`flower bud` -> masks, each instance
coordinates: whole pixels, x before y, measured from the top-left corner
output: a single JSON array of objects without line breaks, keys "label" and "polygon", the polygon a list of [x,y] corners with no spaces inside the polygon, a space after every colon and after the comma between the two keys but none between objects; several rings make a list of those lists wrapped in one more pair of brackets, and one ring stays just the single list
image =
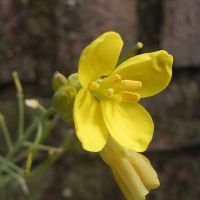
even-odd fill
[{"label": "flower bud", "polygon": [[65,76],[58,72],[56,72],[53,77],[52,86],[54,91],[56,91],[62,86],[66,84],[67,84],[67,80]]},{"label": "flower bud", "polygon": [[69,80],[70,85],[72,85],[77,88],[78,91],[81,87],[78,77],[78,73],[74,73],[72,74],[68,77],[68,82]]},{"label": "flower bud", "polygon": [[67,84],[59,88],[57,92],[55,93],[53,97],[53,101],[54,107],[56,110],[65,121],[71,121],[73,118],[72,114],[73,112],[73,105],[75,98],[77,94],[77,90],[76,87]]},{"label": "flower bud", "polygon": [[142,49],[144,45],[142,42],[137,42],[135,46],[136,49]]},{"label": "flower bud", "polygon": [[71,98],[70,98],[69,94],[63,91],[58,91],[54,94],[53,98],[53,102],[55,109],[59,112],[64,112],[64,111],[66,112],[69,108],[69,106],[71,102]]},{"label": "flower bud", "polygon": [[40,107],[41,106],[38,100],[34,99],[26,99],[25,101],[25,105],[33,109],[36,109]]}]

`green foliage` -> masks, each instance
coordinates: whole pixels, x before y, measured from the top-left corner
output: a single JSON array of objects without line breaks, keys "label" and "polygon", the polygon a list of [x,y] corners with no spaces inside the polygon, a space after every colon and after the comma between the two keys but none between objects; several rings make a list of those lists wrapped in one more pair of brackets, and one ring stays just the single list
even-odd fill
[{"label": "green foliage", "polygon": [[[4,149],[4,153],[0,157],[0,187],[4,187],[14,181],[18,182],[22,189],[25,194],[29,194],[29,189],[27,185],[27,180],[39,174],[52,164],[61,156],[63,152],[69,151],[73,145],[72,136],[71,132],[67,132],[61,143],[55,146],[45,144],[49,137],[52,130],[56,124],[56,120],[55,111],[53,107],[45,108],[36,100],[28,100],[24,101],[23,89],[17,73],[14,71],[13,76],[17,92],[18,108],[18,130],[17,137],[14,141],[9,130],[4,116],[0,113],[0,129],[5,139],[5,145]],[[25,104],[33,109],[38,110],[34,120],[31,121],[29,125],[26,128],[24,124],[25,120],[25,115],[24,110]],[[42,155],[43,159],[38,161],[35,165],[34,161],[41,157]]]}]

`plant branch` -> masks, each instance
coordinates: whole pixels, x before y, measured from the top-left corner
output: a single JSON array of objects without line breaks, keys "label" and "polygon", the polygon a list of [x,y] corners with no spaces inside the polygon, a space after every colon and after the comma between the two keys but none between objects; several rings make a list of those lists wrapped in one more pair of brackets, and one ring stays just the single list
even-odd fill
[{"label": "plant branch", "polygon": [[8,148],[8,152],[11,153],[13,150],[13,144],[11,139],[10,134],[7,127],[4,116],[0,113],[0,126],[4,135],[6,143]]},{"label": "plant branch", "polygon": [[23,139],[24,135],[24,98],[23,89],[17,72],[13,72],[13,77],[15,84],[17,92],[18,106],[19,115],[18,124],[18,141],[21,141]]}]

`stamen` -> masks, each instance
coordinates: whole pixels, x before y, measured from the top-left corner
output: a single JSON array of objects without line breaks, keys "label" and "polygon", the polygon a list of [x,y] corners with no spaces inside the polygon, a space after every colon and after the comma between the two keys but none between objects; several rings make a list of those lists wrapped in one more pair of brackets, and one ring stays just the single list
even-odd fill
[{"label": "stamen", "polygon": [[121,80],[121,84],[126,88],[123,89],[128,90],[130,90],[137,89],[142,87],[142,82],[140,81],[124,80]]},{"label": "stamen", "polygon": [[94,81],[90,83],[89,88],[91,91],[97,91],[100,86],[100,84]]},{"label": "stamen", "polygon": [[118,74],[114,74],[112,77],[112,83],[116,83],[120,81],[121,80],[121,76]]},{"label": "stamen", "polygon": [[111,97],[112,95],[113,97],[114,91],[114,89],[113,88],[109,88],[109,90],[108,88],[106,92],[107,96]]},{"label": "stamen", "polygon": [[125,91],[121,91],[120,93],[122,100],[122,101],[129,102],[138,102],[140,99],[140,95],[136,93]]}]

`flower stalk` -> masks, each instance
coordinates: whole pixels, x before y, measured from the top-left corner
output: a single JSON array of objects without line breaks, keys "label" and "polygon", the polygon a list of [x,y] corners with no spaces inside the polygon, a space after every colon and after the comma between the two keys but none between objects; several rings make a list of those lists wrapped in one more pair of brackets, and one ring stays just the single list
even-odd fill
[{"label": "flower stalk", "polygon": [[17,92],[18,108],[19,115],[18,122],[18,140],[19,142],[23,139],[24,135],[24,97],[22,85],[17,72],[13,72],[13,77],[15,85]]},{"label": "flower stalk", "polygon": [[6,124],[4,116],[0,113],[0,126],[4,135],[8,150],[9,153],[12,153],[13,151],[13,142],[12,142],[10,134],[8,130],[7,124]]},{"label": "flower stalk", "polygon": [[122,55],[124,56],[120,58],[118,62],[118,65],[125,61],[126,60],[136,55],[138,51],[142,49],[144,45],[143,44],[142,42],[137,42],[132,48],[125,53],[125,55]]}]

